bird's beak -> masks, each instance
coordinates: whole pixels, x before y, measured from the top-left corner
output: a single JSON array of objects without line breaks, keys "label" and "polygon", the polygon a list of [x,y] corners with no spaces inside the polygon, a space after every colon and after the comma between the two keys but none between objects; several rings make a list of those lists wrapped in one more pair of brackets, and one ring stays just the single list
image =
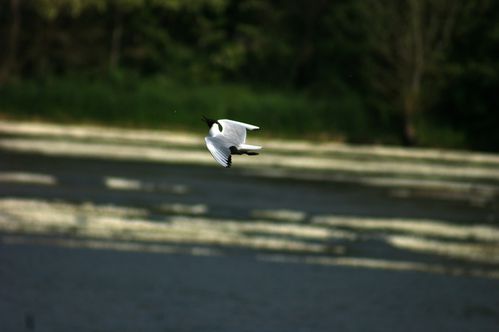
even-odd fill
[{"label": "bird's beak", "polygon": [[209,120],[206,116],[203,115],[201,120],[208,124],[209,126],[210,122],[210,118]]},{"label": "bird's beak", "polygon": [[205,121],[209,128],[210,127],[214,124],[212,123],[214,123],[218,122],[214,120],[208,118],[203,115],[202,120]]}]

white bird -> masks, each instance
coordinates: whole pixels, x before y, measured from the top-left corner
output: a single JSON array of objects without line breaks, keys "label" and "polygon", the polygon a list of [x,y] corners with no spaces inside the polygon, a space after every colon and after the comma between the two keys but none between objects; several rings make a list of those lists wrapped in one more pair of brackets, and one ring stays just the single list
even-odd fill
[{"label": "white bird", "polygon": [[215,120],[209,119],[203,116],[203,119],[207,124],[209,128],[209,134],[205,138],[207,148],[218,163],[225,167],[230,167],[232,162],[231,155],[240,155],[244,154],[251,155],[258,155],[257,151],[261,149],[261,146],[251,145],[245,143],[247,130],[256,130],[261,128],[250,124],[226,119]]}]

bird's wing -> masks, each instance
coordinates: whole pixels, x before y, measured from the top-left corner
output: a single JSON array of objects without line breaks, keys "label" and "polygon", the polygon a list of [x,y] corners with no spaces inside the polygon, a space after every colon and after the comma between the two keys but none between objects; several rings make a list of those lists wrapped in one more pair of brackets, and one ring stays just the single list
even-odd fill
[{"label": "bird's wing", "polygon": [[245,142],[246,138],[246,129],[254,130],[252,129],[258,129],[258,127],[232,120],[223,119],[218,121],[222,127],[222,134],[232,145],[237,146]]},{"label": "bird's wing", "polygon": [[[221,119],[223,120],[219,120],[219,122],[222,122],[235,125],[241,126],[248,130],[254,130],[261,129],[257,126],[253,125],[237,121],[226,119]],[[222,125],[223,127],[223,124]]]},{"label": "bird's wing", "polygon": [[232,162],[231,157],[231,153],[229,144],[222,139],[218,137],[205,137],[206,145],[212,155],[216,161],[220,164],[225,167],[230,167]]}]

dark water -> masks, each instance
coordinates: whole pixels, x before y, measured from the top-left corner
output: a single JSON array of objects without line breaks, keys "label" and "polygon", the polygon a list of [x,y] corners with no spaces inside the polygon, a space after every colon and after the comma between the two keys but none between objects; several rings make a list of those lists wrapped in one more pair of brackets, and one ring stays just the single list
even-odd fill
[{"label": "dark water", "polygon": [[[16,245],[3,240],[0,245],[0,331],[340,331],[499,331],[499,283],[496,279],[417,272],[262,261],[258,251],[226,251],[220,256],[201,257],[187,254],[163,254],[95,249],[69,248],[31,243]],[[459,224],[478,222],[485,223],[496,217],[495,206],[475,207],[461,202],[426,198],[396,198],[387,190],[328,182],[312,182],[292,180],[274,180],[245,175],[241,168],[226,169],[222,168],[45,156],[0,152],[0,171],[52,174],[57,180],[57,186],[0,183],[0,198],[23,198],[74,203],[112,204],[117,206],[145,208],[152,220],[158,214],[157,205],[163,203],[206,204],[209,217],[249,219],[255,210],[287,209],[305,212],[304,224],[317,215],[365,216],[372,217],[437,219]],[[373,237],[355,244],[348,254],[370,258],[397,259],[448,264],[449,260],[436,256],[415,254],[390,248]],[[107,176],[139,180],[148,185],[147,190],[112,190],[105,185]],[[186,187],[186,192],[180,194],[171,188]]]},{"label": "dark water", "polygon": [[497,331],[499,324],[499,282],[480,278],[453,277],[413,272],[399,272],[341,267],[326,267],[295,264],[262,263],[250,256],[204,257],[153,254],[30,246],[0,246],[0,259],[2,263],[0,299],[0,326],[3,331],[25,331],[25,315],[30,312],[34,317],[36,331],[337,331],[479,331]]}]

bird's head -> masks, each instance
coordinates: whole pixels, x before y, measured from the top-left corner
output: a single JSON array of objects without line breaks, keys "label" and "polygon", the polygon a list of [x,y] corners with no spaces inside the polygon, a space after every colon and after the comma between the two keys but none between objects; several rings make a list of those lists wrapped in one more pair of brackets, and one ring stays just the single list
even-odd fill
[{"label": "bird's head", "polygon": [[212,128],[213,124],[218,124],[218,125],[221,131],[221,124],[216,120],[210,119],[206,117],[205,118],[204,114],[202,120],[205,121],[209,128]]}]

